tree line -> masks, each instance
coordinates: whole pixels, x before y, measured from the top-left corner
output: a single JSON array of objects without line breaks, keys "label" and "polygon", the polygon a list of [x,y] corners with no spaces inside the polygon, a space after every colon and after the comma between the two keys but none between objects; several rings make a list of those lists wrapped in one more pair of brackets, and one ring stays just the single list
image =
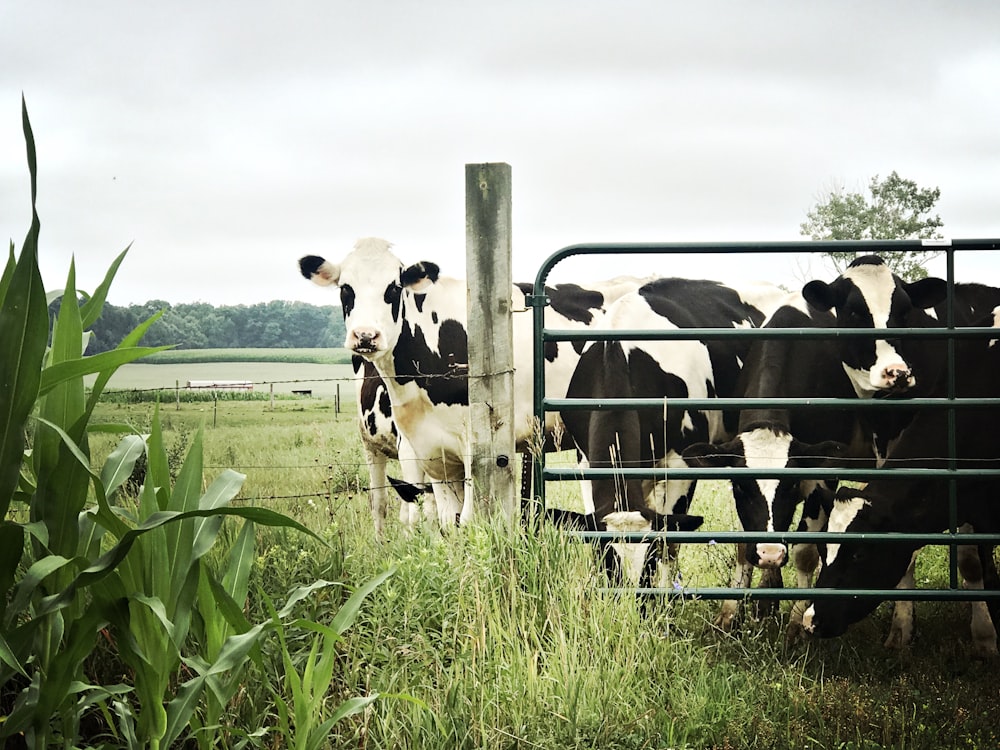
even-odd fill
[{"label": "tree line", "polygon": [[180,349],[233,348],[334,348],[343,346],[346,331],[340,306],[318,306],[296,301],[275,301],[246,305],[216,307],[207,303],[172,304],[162,300],[152,300],[145,303],[126,306],[104,305],[103,312],[91,328],[93,334],[86,353],[94,354],[114,349],[132,329],[161,310],[162,315],[150,328],[142,340],[144,346],[173,345]]}]

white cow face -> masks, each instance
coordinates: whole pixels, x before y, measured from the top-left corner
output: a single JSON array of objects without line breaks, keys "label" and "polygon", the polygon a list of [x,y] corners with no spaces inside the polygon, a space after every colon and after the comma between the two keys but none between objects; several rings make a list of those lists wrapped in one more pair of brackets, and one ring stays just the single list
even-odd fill
[{"label": "white cow face", "polygon": [[421,263],[404,269],[402,262],[390,251],[391,243],[377,238],[365,238],[357,242],[353,251],[338,265],[317,256],[306,256],[300,260],[300,268],[304,276],[320,286],[339,286],[346,327],[345,348],[372,361],[393,350],[402,330],[402,310],[404,290],[419,292],[437,279],[438,269],[433,263]]},{"label": "white cow face", "polygon": [[[822,310],[835,309],[839,328],[858,328],[885,329],[920,326],[912,312],[930,307],[944,300],[946,285],[942,279],[928,278],[910,283],[902,282],[877,255],[855,259],[840,277],[830,284],[820,281],[809,282],[803,289],[803,295],[810,304]],[[916,385],[916,378],[907,355],[913,344],[887,339],[845,338],[840,344],[843,366],[859,397],[870,397],[877,392],[909,390]]]}]

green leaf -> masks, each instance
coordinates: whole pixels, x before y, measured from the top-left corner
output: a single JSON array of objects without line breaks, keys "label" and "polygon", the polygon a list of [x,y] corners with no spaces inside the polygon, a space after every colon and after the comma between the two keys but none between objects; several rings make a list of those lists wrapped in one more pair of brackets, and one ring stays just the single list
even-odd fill
[{"label": "green leaf", "polygon": [[135,435],[127,435],[106,459],[101,471],[100,479],[107,495],[112,495],[131,475],[136,463],[145,450],[145,442],[141,436]]},{"label": "green leaf", "polygon": [[39,395],[45,395],[56,387],[94,373],[100,373],[134,361],[155,352],[163,350],[170,347],[127,347],[53,364],[43,370],[39,391]]},{"label": "green leaf", "polygon": [[100,316],[104,304],[106,300],[108,291],[121,263],[130,249],[131,245],[118,255],[109,268],[104,279],[94,292],[81,307],[82,324],[84,328],[90,328]]},{"label": "green leaf", "polygon": [[36,190],[35,147],[26,107],[22,98],[22,115],[32,187],[32,222],[19,259],[9,274],[5,271],[6,288],[0,306],[0,386],[0,517],[6,517],[11,499],[17,487],[24,450],[24,429],[26,421],[35,404],[39,387],[41,370],[48,338],[48,314],[44,290],[37,262],[39,223],[34,198]]},{"label": "green leaf", "polygon": [[368,696],[350,698],[341,703],[334,712],[328,721],[332,725],[343,719],[361,712],[380,697],[377,692]]},{"label": "green leaf", "polygon": [[28,675],[24,667],[19,660],[4,637],[2,631],[0,631],[0,659],[11,668],[23,676],[27,678]]},{"label": "green leaf", "polygon": [[371,579],[361,587],[357,589],[338,612],[331,624],[332,629],[342,635],[354,622],[360,610],[361,604],[375,588],[396,572],[396,565]]}]

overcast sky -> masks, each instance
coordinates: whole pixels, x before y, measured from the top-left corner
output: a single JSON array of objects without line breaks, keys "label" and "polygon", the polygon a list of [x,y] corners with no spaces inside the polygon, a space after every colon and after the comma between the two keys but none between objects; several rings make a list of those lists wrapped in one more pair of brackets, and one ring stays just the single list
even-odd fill
[{"label": "overcast sky", "polygon": [[[514,275],[531,281],[541,260],[572,242],[796,240],[807,210],[833,185],[862,190],[871,176],[892,172],[942,192],[937,207],[947,237],[1000,237],[1000,2],[872,2],[551,2],[345,2],[341,0],[169,2],[40,0],[4,3],[0,15],[0,236],[20,247],[31,218],[20,111],[23,92],[37,141],[42,273],[48,289],[60,288],[75,255],[80,289],[93,289],[118,251],[133,244],[109,297],[115,305],[157,300],[245,305],[279,299],[330,303],[338,298],[300,278],[295,260],[306,252],[339,260],[358,237],[376,235],[392,241],[403,261],[435,260],[448,275],[465,275],[464,164],[503,161],[512,165]],[[648,271],[726,279],[739,274],[785,279],[792,259],[773,255],[769,261],[636,259],[607,261],[595,275]],[[1000,285],[1000,261],[993,253],[958,263],[959,275]]]}]

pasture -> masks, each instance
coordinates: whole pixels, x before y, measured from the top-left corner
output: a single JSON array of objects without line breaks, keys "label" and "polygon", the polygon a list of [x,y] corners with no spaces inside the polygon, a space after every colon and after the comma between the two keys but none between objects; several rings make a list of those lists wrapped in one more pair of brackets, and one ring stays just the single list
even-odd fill
[{"label": "pasture", "polygon": [[[917,640],[908,652],[884,650],[889,604],[838,640],[785,644],[786,601],[779,614],[747,618],[738,632],[726,636],[711,626],[717,602],[654,601],[642,609],[632,596],[608,592],[587,547],[546,528],[536,534],[498,522],[482,522],[447,536],[428,529],[406,537],[394,523],[385,542],[374,540],[364,487],[367,480],[347,390],[343,415],[335,416],[332,398],[281,398],[272,409],[265,401],[220,401],[216,420],[207,404],[163,403],[160,411],[169,456],[180,458],[198,426],[204,424],[205,480],[229,467],[247,475],[240,499],[290,514],[318,534],[325,544],[285,530],[259,529],[247,611],[252,622],[266,617],[263,598],[281,601],[291,588],[325,578],[358,587],[392,565],[397,572],[371,594],[353,628],[340,640],[329,704],[378,691],[383,696],[361,713],[335,724],[327,747],[498,748],[979,748],[1000,746],[1000,673],[994,665],[969,658],[968,604],[918,603]],[[267,691],[253,689],[256,680],[278,685],[288,665],[266,651],[228,711],[227,724],[240,729],[231,740],[273,724],[276,709]],[[733,555],[730,545],[682,548],[680,562],[686,584],[727,586]],[[706,516],[705,529],[732,529],[736,520],[727,486],[703,482],[692,511]],[[142,433],[152,421],[152,404],[103,403],[92,418],[128,422]],[[923,553],[917,584],[938,585],[945,580],[940,554]],[[306,616],[322,623],[336,613],[329,599],[314,599]],[[556,504],[572,507],[579,500],[576,488],[565,483],[555,492]],[[112,439],[96,434],[90,443],[97,461],[111,449]],[[289,644],[295,665],[307,657],[309,640]],[[131,365],[111,388],[140,387],[130,383]],[[213,377],[248,377],[234,364]],[[285,379],[269,368],[250,379]]]}]

